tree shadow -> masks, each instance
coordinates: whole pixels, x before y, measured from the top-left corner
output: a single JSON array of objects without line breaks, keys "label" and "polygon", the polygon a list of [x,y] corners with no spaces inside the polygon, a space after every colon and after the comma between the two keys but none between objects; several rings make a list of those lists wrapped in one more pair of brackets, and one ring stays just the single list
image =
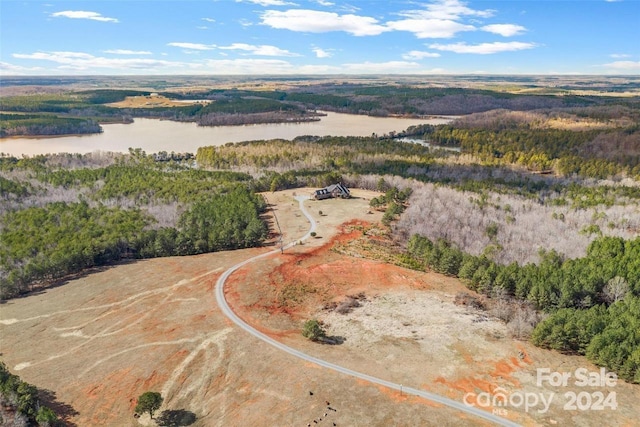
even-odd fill
[{"label": "tree shadow", "polygon": [[188,426],[194,424],[197,419],[196,415],[192,412],[182,409],[177,410],[165,410],[158,416],[156,420],[159,426],[176,427],[184,426]]},{"label": "tree shadow", "polygon": [[319,341],[320,343],[328,345],[339,345],[343,344],[346,340],[346,338],[341,336],[326,336]]},{"label": "tree shadow", "polygon": [[104,265],[100,265],[88,267],[76,272],[70,273],[61,277],[31,284],[21,293],[6,299],[1,300],[2,305],[11,299],[20,299],[45,294],[49,290],[57,288],[66,285],[71,281],[81,279],[93,274],[106,271],[121,265],[133,264],[139,261],[138,259],[123,258]]},{"label": "tree shadow", "polygon": [[59,419],[59,425],[69,427],[79,427],[75,423],[70,420],[73,417],[80,414],[71,405],[57,400],[56,393],[53,391],[45,389],[39,389],[39,398],[42,404],[53,410],[57,415]]}]

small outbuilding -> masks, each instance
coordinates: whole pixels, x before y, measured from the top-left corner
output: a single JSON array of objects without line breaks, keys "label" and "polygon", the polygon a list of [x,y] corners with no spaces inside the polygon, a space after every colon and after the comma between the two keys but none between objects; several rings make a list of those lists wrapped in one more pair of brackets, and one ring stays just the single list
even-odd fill
[{"label": "small outbuilding", "polygon": [[315,191],[314,196],[315,200],[320,200],[330,198],[350,198],[350,194],[349,190],[345,185],[341,183],[337,183]]}]

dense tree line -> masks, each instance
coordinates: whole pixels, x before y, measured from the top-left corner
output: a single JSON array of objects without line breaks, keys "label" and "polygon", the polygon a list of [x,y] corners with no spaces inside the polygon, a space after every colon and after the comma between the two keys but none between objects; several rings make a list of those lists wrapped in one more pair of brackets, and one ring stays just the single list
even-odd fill
[{"label": "dense tree line", "polygon": [[0,237],[0,261],[3,272],[0,278],[0,298],[12,297],[29,290],[32,285],[38,282],[49,281],[97,265],[103,265],[119,259],[131,249],[131,244],[140,238],[144,230],[152,221],[150,217],[137,210],[129,210],[102,207],[92,208],[86,203],[69,203],[58,202],[39,208],[31,208],[9,213],[2,218],[3,233]]},{"label": "dense tree line", "polygon": [[71,110],[84,108],[92,104],[90,104],[84,101],[82,97],[62,94],[39,94],[35,95],[13,96],[0,98],[0,107],[2,111],[24,112],[31,113],[43,112],[56,113],[69,113]]},{"label": "dense tree line", "polygon": [[174,255],[188,255],[220,250],[251,247],[259,244],[267,235],[266,226],[259,216],[265,209],[265,200],[241,186],[207,197],[203,197],[183,212],[176,228],[168,227],[157,229],[149,228],[156,221],[139,209],[110,208],[100,205],[91,208],[87,202],[72,203],[56,202],[42,207],[30,208],[8,213],[2,219],[2,234],[0,238],[0,298],[9,298],[28,291],[36,283],[50,281],[90,267],[108,264],[124,258],[143,258]]},{"label": "dense tree line", "polygon": [[328,84],[307,88],[296,88],[289,91],[255,92],[256,96],[270,97],[281,101],[299,103],[307,107],[339,112],[380,116],[395,115],[426,115],[435,114],[458,115],[503,108],[523,111],[542,108],[553,108],[597,104],[602,102],[594,98],[576,97],[568,96],[562,97],[526,95],[526,96],[486,90],[455,88],[424,88],[400,85],[366,85],[362,84],[346,85],[332,85]]},{"label": "dense tree line", "polygon": [[[17,375],[11,374],[4,363],[0,361],[0,406],[0,423],[3,425],[21,425],[48,426],[52,427],[61,424],[56,413],[49,407],[41,404],[38,394],[38,389],[34,386],[20,379]],[[13,413],[9,412],[10,409]]]},{"label": "dense tree line", "polygon": [[264,201],[253,192],[268,189],[271,182],[266,179],[256,181],[243,172],[195,170],[190,156],[170,156],[167,152],[152,156],[139,149],[131,149],[129,155],[63,155],[16,158],[9,156],[0,157],[0,183],[3,187],[0,223],[0,297],[7,298],[26,292],[35,284],[44,283],[90,267],[112,263],[121,259],[193,254],[219,250],[257,246],[266,236],[266,226],[260,216],[265,207]]},{"label": "dense tree line", "polygon": [[129,163],[121,163],[108,166],[104,168],[85,168],[73,170],[63,169],[52,171],[45,169],[35,175],[37,179],[52,185],[68,188],[75,187],[87,187],[93,190],[90,197],[95,200],[103,200],[115,198],[127,198],[143,204],[153,201],[172,201],[189,202],[211,193],[211,189],[238,182],[247,182],[251,180],[250,176],[242,173],[226,171],[209,171],[200,169],[186,168],[171,169],[168,164],[147,162],[143,164]]},{"label": "dense tree line", "polygon": [[608,306],[602,304],[586,309],[579,309],[571,308],[558,310],[538,324],[532,335],[532,342],[539,346],[560,351],[565,353],[585,355],[588,359],[615,372],[622,378],[630,382],[640,384],[640,297],[629,294]]},{"label": "dense tree line", "polygon": [[197,152],[196,157],[199,164],[215,168],[228,168],[242,166],[254,166],[260,168],[268,168],[281,169],[283,165],[289,169],[310,168],[319,168],[327,170],[335,170],[342,169],[346,171],[353,167],[365,167],[360,164],[377,163],[385,159],[391,159],[409,158],[415,162],[428,163],[433,157],[427,148],[418,145],[399,142],[388,138],[382,139],[375,137],[340,137],[328,136],[324,137],[304,136],[290,141],[282,140],[254,141],[220,146],[200,147]]},{"label": "dense tree line", "polygon": [[635,176],[640,175],[640,131],[634,127],[623,130],[588,130],[579,132],[571,130],[524,128],[518,126],[496,130],[475,127],[463,128],[448,125],[435,127],[412,129],[412,133],[422,132],[425,139],[438,145],[461,147],[462,152],[471,154],[484,161],[519,165],[535,172],[554,171],[562,175],[576,175],[593,178],[607,178],[623,173]]},{"label": "dense tree line", "polygon": [[76,92],[76,95],[82,96],[84,101],[91,104],[103,104],[114,103],[124,101],[127,97],[142,96],[148,96],[152,93],[147,91],[112,89],[99,89],[95,90],[89,90]]},{"label": "dense tree line", "polygon": [[79,134],[99,133],[103,130],[98,123],[91,119],[64,117],[59,117],[54,115],[20,114],[8,114],[0,113],[0,137],[4,137],[26,135],[48,135]]},{"label": "dense tree line", "polygon": [[230,126],[252,124],[279,123],[293,123],[315,121],[321,120],[316,114],[303,111],[269,111],[271,112],[249,113],[214,113],[202,114],[196,119],[196,123],[201,126]]},{"label": "dense tree line", "polygon": [[193,204],[190,209],[183,214],[179,222],[179,228],[184,239],[188,244],[186,250],[190,253],[201,253],[213,251],[252,247],[260,243],[267,235],[267,229],[265,223],[258,217],[266,208],[266,204],[263,198],[250,192],[242,187],[238,187],[229,193],[214,196]]},{"label": "dense tree line", "polygon": [[540,264],[520,264],[499,265],[486,256],[476,256],[465,253],[445,240],[432,241],[416,234],[408,241],[407,254],[411,257],[406,264],[417,266],[460,278],[472,289],[489,296],[505,294],[530,303],[535,307],[551,315],[538,324],[533,334],[533,342],[538,345],[563,351],[584,354],[591,360],[616,372],[628,381],[640,382],[640,239],[629,240],[607,237],[596,240],[589,246],[586,257],[566,261],[556,252],[543,253]]},{"label": "dense tree line", "polygon": [[299,111],[299,108],[290,104],[284,104],[275,100],[251,97],[252,98],[234,97],[227,99],[222,99],[206,104],[200,109],[199,114],[204,115],[210,113],[237,113],[241,114],[246,113],[258,113],[278,111]]},{"label": "dense tree line", "polygon": [[9,179],[4,177],[0,175],[0,198],[6,199],[12,196],[18,198],[23,197],[30,194],[32,186],[31,185],[22,183],[15,180]]}]

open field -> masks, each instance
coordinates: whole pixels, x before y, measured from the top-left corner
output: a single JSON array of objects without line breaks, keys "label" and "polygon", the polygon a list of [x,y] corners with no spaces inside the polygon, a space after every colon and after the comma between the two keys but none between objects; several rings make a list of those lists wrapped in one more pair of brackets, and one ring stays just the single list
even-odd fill
[{"label": "open field", "polygon": [[[132,415],[136,397],[146,390],[161,391],[166,400],[161,410],[184,410],[196,415],[195,426],[242,426],[306,425],[328,413],[321,424],[343,426],[488,425],[457,411],[371,385],[301,361],[264,344],[232,325],[217,308],[213,288],[223,270],[270,247],[193,256],[146,260],[105,268],[61,286],[0,305],[0,352],[7,367],[27,381],[55,393],[58,400],[72,407],[67,420],[78,425],[133,426],[152,423],[147,418],[134,419]],[[377,193],[354,190],[352,200],[306,201],[307,208],[317,220],[318,236],[280,255],[252,263],[231,276],[226,294],[230,304],[243,319],[270,335],[309,354],[375,376],[441,394],[461,402],[466,392],[495,391],[497,386],[513,392],[557,393],[548,413],[508,409],[502,416],[525,425],[632,425],[639,415],[640,387],[621,383],[610,389],[590,388],[586,391],[616,391],[618,407],[615,411],[563,411],[563,392],[579,388],[537,387],[535,383],[536,368],[572,372],[579,366],[595,372],[597,368],[581,357],[564,356],[509,339],[504,325],[481,312],[453,304],[455,294],[468,291],[458,280],[437,274],[412,271],[362,257],[362,251],[346,255],[341,245],[360,239],[374,246],[391,244],[376,225],[382,213],[369,211],[368,200]],[[308,224],[292,195],[308,193],[308,188],[266,194],[288,244],[308,231]],[[341,345],[321,345],[306,341],[299,332],[302,321],[314,316],[326,322],[329,335],[345,339]],[[348,314],[341,314],[327,308],[361,292],[366,296]],[[338,411],[327,412],[326,401]]]},{"label": "open field", "polygon": [[125,100],[119,102],[104,104],[108,106],[120,108],[147,108],[170,107],[178,107],[200,103],[208,103],[208,101],[175,101],[160,95],[152,95],[146,96],[134,96],[126,97]]}]

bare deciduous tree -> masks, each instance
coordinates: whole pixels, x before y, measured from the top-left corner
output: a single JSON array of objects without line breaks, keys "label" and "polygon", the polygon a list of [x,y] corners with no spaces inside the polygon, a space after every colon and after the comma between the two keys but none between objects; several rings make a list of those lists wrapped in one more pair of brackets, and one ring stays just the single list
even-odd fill
[{"label": "bare deciduous tree", "polygon": [[629,290],[629,286],[625,279],[619,276],[616,276],[609,280],[603,289],[603,293],[605,300],[609,303],[614,303],[621,300],[625,297]]}]

